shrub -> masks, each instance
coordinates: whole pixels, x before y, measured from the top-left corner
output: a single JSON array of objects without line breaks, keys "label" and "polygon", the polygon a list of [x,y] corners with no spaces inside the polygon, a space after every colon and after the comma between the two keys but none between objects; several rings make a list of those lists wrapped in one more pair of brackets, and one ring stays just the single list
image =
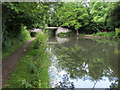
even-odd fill
[{"label": "shrub", "polygon": [[39,49],[37,48],[41,47],[41,45],[46,45],[47,39],[47,35],[42,32],[40,33],[39,33],[33,43],[33,48],[35,49]]},{"label": "shrub", "polygon": [[96,35],[101,36],[108,38],[115,38],[115,32],[99,32],[97,33],[96,34]]},{"label": "shrub", "polygon": [[21,26],[21,31],[19,37],[20,40],[24,42],[30,39],[31,38],[30,33],[26,28],[28,27],[25,26]]},{"label": "shrub", "polygon": [[23,44],[23,43],[31,38],[29,31],[27,30],[25,26],[22,26],[21,28],[21,32],[19,32],[19,36],[18,34],[16,38],[13,34],[12,36],[12,33],[8,33],[8,35],[6,35],[4,41],[3,40],[3,45],[2,50],[3,48],[2,54],[2,58],[4,58],[8,56],[12,53]]},{"label": "shrub", "polygon": [[33,81],[35,86],[39,88],[44,88],[42,87],[47,88],[48,86],[48,76],[49,78],[48,74],[48,70],[49,62],[48,64],[49,60],[48,62],[49,58],[49,53],[47,51],[47,42],[48,38],[47,40],[47,35],[42,32],[38,34],[32,45],[32,47],[36,53],[34,54],[36,55],[33,55],[30,66],[32,66],[31,68],[33,74],[34,72],[34,76],[35,80]]},{"label": "shrub", "polygon": [[120,28],[115,28],[115,31],[116,37],[120,38]]}]

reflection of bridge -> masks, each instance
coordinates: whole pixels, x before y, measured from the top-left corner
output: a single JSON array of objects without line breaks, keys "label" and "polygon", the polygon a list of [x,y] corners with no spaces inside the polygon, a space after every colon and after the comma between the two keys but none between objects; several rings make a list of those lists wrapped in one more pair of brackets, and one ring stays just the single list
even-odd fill
[{"label": "reflection of bridge", "polygon": [[45,27],[45,29],[58,29],[58,27]]},{"label": "reflection of bridge", "polygon": [[61,38],[57,36],[54,38],[52,37],[48,39],[52,40],[50,39],[56,39],[53,41],[49,41],[48,44],[61,44],[67,42],[71,41],[70,40],[70,38]]}]

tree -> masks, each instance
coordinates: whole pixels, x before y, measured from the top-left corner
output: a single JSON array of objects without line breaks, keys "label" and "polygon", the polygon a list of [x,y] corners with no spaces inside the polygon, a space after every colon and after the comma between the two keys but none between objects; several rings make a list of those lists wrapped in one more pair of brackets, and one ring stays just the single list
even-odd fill
[{"label": "tree", "polygon": [[22,2],[24,3],[14,2],[15,3],[11,2],[9,3],[2,3],[3,10],[2,17],[3,15],[2,23],[3,41],[3,49],[4,47],[7,43],[8,42],[7,40],[9,37],[16,38],[19,40],[20,35],[21,31],[21,27],[24,26],[28,27],[27,28],[27,29],[36,28],[44,28],[44,26],[46,22],[46,16],[50,8],[49,7],[49,3],[45,2],[38,3],[34,2],[36,3],[28,3]]},{"label": "tree", "polygon": [[90,5],[90,12],[93,17],[93,21],[97,24],[96,26],[99,32],[100,31],[104,30],[104,31],[108,30],[108,26],[109,27],[107,23],[108,21],[109,16],[111,12],[112,8],[114,8],[114,3],[99,2],[98,2],[91,2]]},{"label": "tree", "polygon": [[88,21],[89,21],[88,17],[89,18],[86,7],[82,4],[77,2],[70,2],[68,3],[63,3],[63,5],[61,7],[57,8],[55,12],[56,12],[55,15],[56,16],[60,18],[58,18],[59,22],[59,25],[62,26],[70,28],[74,28],[76,31],[78,36],[79,32],[77,31],[82,27],[83,27],[89,24]]}]

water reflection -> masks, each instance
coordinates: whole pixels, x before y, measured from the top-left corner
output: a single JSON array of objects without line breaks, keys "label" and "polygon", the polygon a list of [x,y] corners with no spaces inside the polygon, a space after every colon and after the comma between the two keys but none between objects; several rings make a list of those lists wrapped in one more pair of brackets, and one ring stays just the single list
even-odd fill
[{"label": "water reflection", "polygon": [[111,88],[109,87],[114,88],[118,87],[118,45],[117,41],[107,40],[96,40],[84,39],[80,39],[70,38],[70,40],[61,44],[58,44],[53,47],[53,56],[52,60],[54,60],[51,66],[53,68],[51,69],[50,67],[51,76],[54,76],[51,78],[53,82],[51,82],[53,87],[62,88]]},{"label": "water reflection", "polygon": [[67,38],[61,38],[56,36],[56,39],[58,43],[64,43],[69,41],[71,39]]},{"label": "water reflection", "polygon": [[64,74],[62,77],[62,81],[61,81],[55,85],[55,88],[63,88],[68,89],[69,88],[74,89],[74,85],[72,81],[71,83],[69,80],[69,78],[68,74]]}]

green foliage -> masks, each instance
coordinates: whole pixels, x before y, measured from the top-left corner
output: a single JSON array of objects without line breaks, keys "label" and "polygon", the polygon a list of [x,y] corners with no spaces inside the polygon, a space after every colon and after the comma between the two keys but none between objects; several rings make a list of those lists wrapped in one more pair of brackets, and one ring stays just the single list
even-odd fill
[{"label": "green foliage", "polygon": [[30,33],[26,28],[27,27],[23,26],[21,28],[21,32],[18,34],[20,35],[15,38],[14,36],[7,36],[3,39],[5,39],[3,44],[3,48],[2,55],[3,53],[2,58],[4,58],[8,56],[12,53],[18,48],[25,42],[31,38]]},{"label": "green foliage", "polygon": [[22,25],[21,30],[19,37],[18,36],[19,40],[20,40],[24,42],[30,39],[31,38],[30,33],[26,28],[28,27],[23,26]]},{"label": "green foliage", "polygon": [[116,37],[120,38],[120,28],[115,28],[115,31]]},{"label": "green foliage", "polygon": [[[5,23],[12,22],[15,24],[11,24],[9,25],[14,25],[21,26],[21,24],[25,24],[23,25],[27,26],[27,28],[30,28],[34,26],[37,28],[38,27],[41,25],[43,26],[45,23],[46,16],[47,12],[49,9],[49,3],[41,3],[43,2],[39,3],[34,2],[36,3],[26,3],[22,2],[24,3],[3,3],[3,10],[7,10],[6,11],[5,13],[3,12],[4,17],[5,15],[5,21],[7,22]],[[10,19],[12,21],[7,21]],[[9,14],[5,14],[6,12]],[[8,20],[6,20],[7,19],[8,17]],[[16,23],[14,22],[18,22]]]},{"label": "green foliage", "polygon": [[[119,15],[120,17],[118,10],[119,12],[119,3],[112,3],[100,2],[96,2],[84,3],[84,5],[81,1],[81,3],[77,2],[68,2],[66,3],[53,3],[51,4],[52,8],[55,8],[52,10],[50,10],[49,20],[47,21],[51,22],[47,24],[50,26],[62,26],[66,27],[71,28],[74,30],[79,30],[79,32],[84,33],[95,33],[99,31],[106,31],[106,30],[110,31],[114,31],[114,30],[116,26],[114,25],[117,25],[117,28],[120,24],[119,23]],[[114,12],[117,14],[113,15],[113,13]],[[55,22],[57,23],[54,23]],[[114,23],[116,24],[113,24]]]},{"label": "green foliage", "polygon": [[60,22],[62,26],[73,27],[74,27],[75,30],[77,30],[81,27],[85,27],[83,26],[88,25],[89,19],[88,15],[87,8],[82,5],[84,4],[80,4],[75,2],[68,2],[70,3],[65,3],[62,5],[63,6],[59,8],[55,11],[58,13],[56,13],[59,18],[60,16],[59,21]]},{"label": "green foliage", "polygon": [[[48,69],[50,64],[49,55],[49,54],[46,49],[47,49],[47,43],[46,45],[47,38],[45,34],[44,33],[40,33],[33,43],[32,44],[28,49],[28,50],[25,55],[20,62],[10,78],[7,82],[5,86],[5,88],[49,88],[49,78]],[[39,42],[37,46],[37,49],[34,48],[34,45],[37,43],[35,42]]]},{"label": "green foliage", "polygon": [[46,34],[45,34],[42,32],[38,34],[34,42],[33,43],[33,48],[37,49],[41,47],[42,44],[43,46],[47,44],[46,41],[47,43],[47,38]]},{"label": "green foliage", "polygon": [[4,47],[2,51],[2,58],[6,58],[8,56],[12,53],[18,48],[22,45],[22,42],[17,39],[9,37],[4,43],[4,46],[2,47]]},{"label": "green foliage", "polygon": [[114,7],[114,3],[110,3],[100,2],[91,2],[90,5],[91,9],[90,7],[90,12],[93,18],[93,20],[96,24],[95,28],[96,27],[100,30],[98,31],[105,30],[109,27],[107,23],[108,21],[109,23],[108,19],[111,12]]},{"label": "green foliage", "polygon": [[115,31],[115,28],[119,28],[120,26],[120,2],[116,2],[118,3],[115,3],[114,8],[113,7],[109,15],[107,23],[111,30],[114,31]]},{"label": "green foliage", "polygon": [[[24,42],[29,39],[30,39],[30,37],[29,32],[25,29],[36,28],[43,28],[46,22],[46,16],[48,12],[49,8],[49,3],[42,3],[44,2],[38,3],[29,3],[21,2],[23,3],[16,2],[12,3],[14,2],[6,2],[8,3],[3,2],[2,5],[2,12],[3,10],[2,14],[3,18],[2,19],[2,32],[3,36],[2,38],[3,58],[7,56],[14,51]],[[7,54],[4,53],[9,53]]]},{"label": "green foliage", "polygon": [[28,83],[25,79],[20,80],[18,81],[21,85],[22,88],[32,88],[32,85]]},{"label": "green foliage", "polygon": [[102,36],[108,38],[116,38],[115,32],[99,32],[94,35]]}]

